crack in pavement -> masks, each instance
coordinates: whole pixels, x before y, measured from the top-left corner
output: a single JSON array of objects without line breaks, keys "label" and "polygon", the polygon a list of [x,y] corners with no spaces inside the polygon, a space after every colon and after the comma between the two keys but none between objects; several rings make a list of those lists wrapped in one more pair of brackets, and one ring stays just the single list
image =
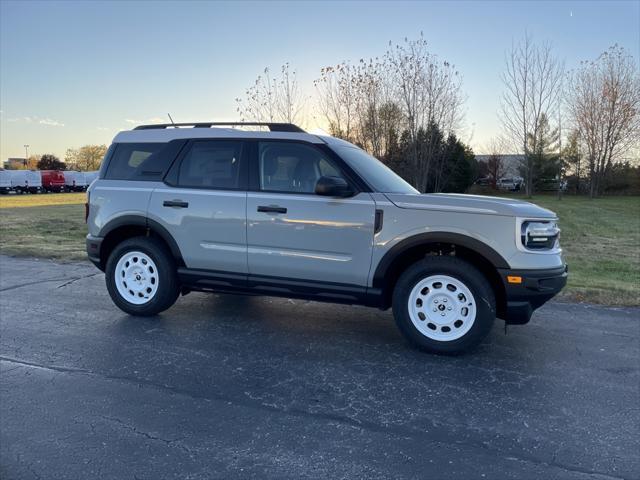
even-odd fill
[{"label": "crack in pavement", "polygon": [[73,278],[66,282],[62,284],[57,286],[57,288],[62,288],[67,286],[77,281],[88,278],[96,276],[102,274],[102,272],[96,272],[94,273],[75,278]]},{"label": "crack in pavement", "polygon": [[171,447],[176,447],[192,456],[190,449],[181,443],[179,442],[186,437],[181,437],[174,439],[167,439],[147,433],[128,423],[116,417],[112,417],[103,415],[98,416],[108,422],[117,424],[122,428],[135,434],[140,435],[152,441],[159,441]]},{"label": "crack in pavement", "polygon": [[6,356],[0,355],[0,361],[3,361],[24,366],[28,367],[65,373],[83,373],[95,375],[99,375],[92,372],[88,370],[73,367],[69,367],[50,365],[44,365],[32,362],[25,361]]},{"label": "crack in pavement", "polygon": [[52,282],[65,281],[65,282],[57,286],[57,288],[62,288],[71,284],[77,281],[99,275],[103,272],[96,272],[94,273],[71,278],[67,277],[59,277],[39,280],[13,285],[0,289],[0,292],[8,291],[24,287]]},{"label": "crack in pavement", "polygon": [[[527,452],[522,452],[516,456],[504,456],[500,450],[490,446],[481,441],[459,441],[459,435],[450,432],[447,428],[438,426],[432,423],[430,430],[421,430],[405,425],[401,426],[397,425],[386,426],[375,422],[327,413],[313,412],[297,408],[282,408],[274,404],[267,404],[246,394],[250,401],[209,392],[209,395],[201,395],[174,387],[158,384],[150,381],[124,376],[111,375],[73,367],[55,366],[49,366],[0,355],[0,361],[22,365],[26,367],[53,371],[58,373],[71,374],[80,374],[98,378],[145,386],[183,396],[195,400],[220,401],[235,406],[300,418],[310,418],[322,421],[334,422],[362,430],[390,435],[406,439],[410,439],[419,436],[427,436],[430,443],[446,446],[465,446],[469,448],[483,451],[493,454],[499,454],[503,459],[519,461],[544,466],[557,468],[569,472],[590,475],[599,475],[602,479],[617,480],[624,480],[624,477],[614,476],[607,473],[564,464],[557,461],[555,451],[548,461]],[[175,442],[182,439],[169,440],[154,436],[141,431],[117,418],[101,416],[106,420],[119,423],[124,427],[151,440],[161,441],[166,443]],[[191,454],[187,447],[180,444],[181,449]]]},{"label": "crack in pavement", "polygon": [[60,278],[54,278],[35,281],[23,283],[22,284],[14,285],[0,289],[0,292],[3,292],[12,290],[20,288],[27,286],[35,285],[44,283],[60,281],[69,279],[67,278],[69,277],[64,277]]}]

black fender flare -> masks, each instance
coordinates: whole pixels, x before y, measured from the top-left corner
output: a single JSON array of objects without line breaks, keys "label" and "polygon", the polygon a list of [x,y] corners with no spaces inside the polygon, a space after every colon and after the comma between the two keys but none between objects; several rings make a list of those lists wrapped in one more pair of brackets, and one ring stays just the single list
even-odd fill
[{"label": "black fender flare", "polygon": [[143,215],[122,215],[111,220],[101,228],[98,236],[104,239],[108,234],[117,229],[122,227],[133,226],[143,227],[152,231],[165,241],[174,257],[179,263],[184,261],[178,244],[168,230],[157,221],[150,219]]},{"label": "black fender flare", "polygon": [[481,241],[466,235],[450,232],[427,232],[414,235],[403,240],[396,244],[384,255],[376,268],[373,278],[373,288],[380,288],[384,286],[386,274],[392,267],[395,260],[408,250],[421,245],[436,243],[450,244],[460,246],[472,251],[485,258],[496,268],[510,268],[506,260],[497,252],[491,247]]}]

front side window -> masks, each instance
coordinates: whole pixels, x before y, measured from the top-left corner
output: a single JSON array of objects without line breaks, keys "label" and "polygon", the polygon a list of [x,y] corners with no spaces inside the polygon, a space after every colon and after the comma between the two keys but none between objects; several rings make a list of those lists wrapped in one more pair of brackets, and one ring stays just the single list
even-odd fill
[{"label": "front side window", "polygon": [[178,186],[183,187],[219,189],[238,189],[243,187],[241,163],[243,144],[237,141],[195,141],[182,160],[179,170],[177,182]]},{"label": "front side window", "polygon": [[317,181],[322,176],[343,176],[335,165],[324,153],[317,149],[307,145],[285,142],[260,142],[259,150],[260,189],[264,191],[299,193],[314,193]]}]

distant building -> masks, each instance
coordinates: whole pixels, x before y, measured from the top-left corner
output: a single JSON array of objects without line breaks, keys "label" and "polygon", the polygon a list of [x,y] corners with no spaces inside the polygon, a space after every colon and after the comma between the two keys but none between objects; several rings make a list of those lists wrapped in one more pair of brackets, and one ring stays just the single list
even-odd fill
[{"label": "distant building", "polygon": [[[515,154],[504,154],[499,156],[501,157],[503,167],[503,177],[510,176],[520,176],[519,168],[522,164],[524,157],[523,155]],[[488,163],[488,161],[491,155],[476,155],[475,157],[478,162]]]},{"label": "distant building", "polygon": [[13,158],[8,158],[4,163],[4,168],[7,169],[16,169],[23,168],[26,163],[26,159],[24,158],[19,158],[15,157]]}]

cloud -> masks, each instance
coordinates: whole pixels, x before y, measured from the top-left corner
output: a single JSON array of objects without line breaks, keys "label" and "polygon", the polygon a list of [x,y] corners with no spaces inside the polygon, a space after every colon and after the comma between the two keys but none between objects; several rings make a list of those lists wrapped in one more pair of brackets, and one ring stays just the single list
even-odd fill
[{"label": "cloud", "polygon": [[106,127],[96,127],[98,131],[107,131],[112,130]]},{"label": "cloud", "polygon": [[11,118],[7,119],[7,121],[13,123],[22,122],[27,123],[31,123],[32,121],[31,117],[19,117],[15,118]]},{"label": "cloud", "polygon": [[64,127],[65,125],[64,124],[52,119],[46,118],[42,118],[44,119],[39,119],[38,123],[42,125],[53,126],[60,127]]},{"label": "cloud", "polygon": [[126,119],[124,120],[127,124],[134,125],[152,124],[161,123],[166,123],[165,119],[158,117],[154,117],[144,120]]},{"label": "cloud", "polygon": [[26,123],[31,124],[36,123],[42,125],[48,126],[63,127],[66,125],[54,119],[48,118],[42,118],[34,116],[33,117],[29,116],[20,117],[12,118],[7,119],[7,122],[16,123]]}]

